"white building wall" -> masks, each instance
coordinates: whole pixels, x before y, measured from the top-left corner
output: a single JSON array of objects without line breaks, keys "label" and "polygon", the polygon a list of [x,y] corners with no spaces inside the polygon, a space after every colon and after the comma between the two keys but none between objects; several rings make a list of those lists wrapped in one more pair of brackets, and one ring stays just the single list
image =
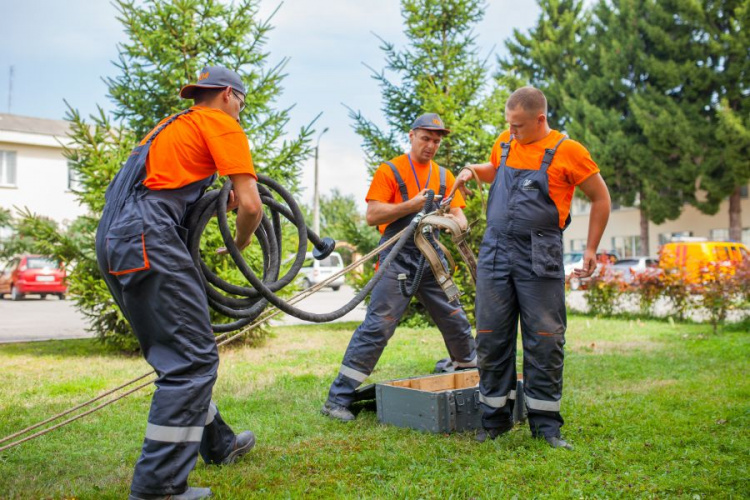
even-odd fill
[{"label": "white building wall", "polygon": [[[68,188],[68,165],[60,145],[54,146],[55,142],[52,137],[44,137],[46,145],[29,144],[27,142],[43,142],[32,137],[22,138],[27,144],[21,143],[17,136],[30,135],[14,133],[11,138],[7,132],[0,135],[0,150],[16,152],[16,187],[0,186],[0,207],[10,209],[15,217],[17,213],[15,207],[22,209],[26,207],[34,213],[48,217],[62,224],[67,224],[85,213],[85,208],[79,205],[74,194]],[[8,143],[9,138],[14,140]]]},{"label": "white building wall", "polygon": [[[648,255],[656,256],[662,242],[671,235],[702,237],[713,240],[728,240],[729,216],[729,202],[725,199],[716,215],[707,215],[690,205],[685,206],[680,218],[660,224],[649,223],[649,248]],[[619,251],[621,257],[625,247],[625,255],[634,255],[640,236],[640,213],[637,208],[626,207],[617,210],[613,210],[598,250]],[[572,223],[564,233],[564,252],[579,251],[584,249],[588,230],[588,206],[583,207],[579,206],[584,212],[572,216]],[[743,230],[743,243],[750,246],[750,199],[743,197],[741,203]]]}]

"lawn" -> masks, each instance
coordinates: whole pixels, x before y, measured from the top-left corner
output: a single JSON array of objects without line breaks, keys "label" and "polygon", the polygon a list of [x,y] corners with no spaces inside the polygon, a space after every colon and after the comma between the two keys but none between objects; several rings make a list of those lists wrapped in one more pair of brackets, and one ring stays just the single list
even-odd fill
[{"label": "lawn", "polygon": [[[238,431],[251,428],[258,436],[258,446],[239,463],[228,467],[207,467],[199,460],[190,484],[212,487],[216,498],[425,498],[632,497],[665,498],[747,497],[750,487],[750,333],[738,326],[713,336],[709,326],[637,320],[610,320],[571,316],[567,335],[563,435],[576,446],[574,451],[556,450],[531,437],[527,427],[518,427],[508,435],[479,445],[472,434],[434,435],[379,424],[374,412],[364,410],[352,425],[331,421],[318,414],[355,324],[338,324],[277,328],[261,348],[236,347],[223,353],[220,376],[213,394],[225,418]],[[125,498],[145,427],[151,392],[150,388],[41,438],[0,454],[0,498]],[[143,373],[148,367],[141,358],[114,355],[89,339],[0,346],[0,438]],[[441,337],[433,330],[398,329],[371,379],[377,381],[429,373],[445,350]]]}]

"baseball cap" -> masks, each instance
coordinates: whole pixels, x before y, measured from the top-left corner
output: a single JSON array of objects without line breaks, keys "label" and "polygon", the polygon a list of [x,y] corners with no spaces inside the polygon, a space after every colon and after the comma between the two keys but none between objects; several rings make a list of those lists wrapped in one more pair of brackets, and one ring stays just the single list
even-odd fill
[{"label": "baseball cap", "polygon": [[446,135],[450,133],[449,129],[445,128],[442,120],[437,113],[428,113],[420,116],[413,122],[410,130],[423,129],[433,131],[444,132]]},{"label": "baseball cap", "polygon": [[179,94],[181,98],[188,99],[192,99],[196,88],[223,88],[230,87],[246,96],[246,90],[238,73],[220,66],[205,66],[202,70],[196,83],[187,85],[182,88]]}]

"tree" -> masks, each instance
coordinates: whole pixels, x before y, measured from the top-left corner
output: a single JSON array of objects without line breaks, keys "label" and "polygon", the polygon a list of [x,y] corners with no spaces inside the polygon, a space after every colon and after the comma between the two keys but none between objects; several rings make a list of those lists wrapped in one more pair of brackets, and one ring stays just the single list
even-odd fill
[{"label": "tree", "polygon": [[[91,328],[103,341],[125,349],[137,348],[137,344],[99,274],[94,251],[94,235],[104,202],[104,191],[136,142],[161,119],[192,104],[178,98],[178,90],[183,85],[194,80],[204,65],[223,65],[238,72],[247,86],[246,107],[242,114],[242,124],[252,145],[254,161],[259,171],[281,180],[289,189],[296,190],[298,166],[310,153],[311,124],[302,128],[296,136],[286,140],[281,139],[289,117],[289,109],[276,110],[272,104],[280,93],[285,59],[274,66],[268,66],[269,54],[263,50],[271,22],[258,20],[258,0],[244,0],[228,6],[216,0],[154,0],[145,4],[131,0],[116,0],[115,6],[130,41],[119,46],[118,76],[106,79],[108,94],[115,104],[114,121],[101,110],[88,122],[70,105],[67,117],[72,126],[71,138],[73,143],[65,153],[80,176],[81,187],[77,192],[80,202],[88,208],[89,214],[77,223],[77,230],[85,238],[73,240],[47,235],[50,253],[58,255],[67,254],[76,263],[69,277],[70,293],[76,304],[92,321]],[[212,239],[214,229],[209,228],[206,239]],[[207,260],[215,252],[207,252]]]},{"label": "tree", "polygon": [[647,252],[649,247],[648,221],[658,223],[678,217],[686,203],[696,203],[694,183],[699,171],[695,161],[696,145],[684,126],[696,118],[693,108],[685,108],[680,104],[691,93],[699,90],[705,71],[695,65],[695,50],[690,29],[674,22],[669,3],[649,0],[613,0],[600,2],[593,7],[592,25],[582,38],[580,52],[581,63],[567,71],[563,85],[563,106],[571,121],[568,128],[572,136],[585,144],[598,162],[614,200],[625,206],[638,206],[641,214],[641,252]]},{"label": "tree", "polygon": [[553,128],[564,129],[568,119],[562,104],[563,84],[567,73],[580,64],[579,44],[585,31],[590,24],[591,16],[584,8],[582,0],[538,0],[541,12],[536,25],[525,34],[515,28],[512,37],[504,42],[510,54],[505,58],[497,58],[500,69],[498,76],[511,79],[513,89],[529,84],[543,91],[548,101],[548,121]]},{"label": "tree", "polygon": [[704,0],[699,4],[678,2],[680,9],[676,11],[681,23],[691,27],[701,54],[695,63],[710,72],[710,87],[700,97],[696,105],[701,110],[702,126],[694,128],[694,137],[702,146],[699,159],[702,171],[701,186],[706,192],[706,199],[699,203],[699,208],[707,213],[715,213],[723,200],[729,197],[729,225],[730,239],[740,242],[742,238],[741,205],[740,189],[750,181],[750,63],[750,0]]},{"label": "tree", "polygon": [[[473,28],[484,16],[485,4],[479,0],[402,0],[402,13],[406,35],[409,40],[408,47],[400,50],[393,44],[381,39],[381,48],[385,55],[385,70],[373,73],[381,88],[381,94],[387,127],[382,129],[358,112],[351,112],[356,132],[362,137],[366,157],[371,173],[384,161],[400,154],[411,123],[420,113],[437,112],[453,132],[444,139],[435,160],[439,164],[456,172],[463,165],[485,160],[504,123],[502,110],[506,94],[503,88],[494,81],[488,82],[487,60],[480,59]],[[466,295],[462,303],[473,318],[474,288],[467,270],[462,265],[455,279]],[[466,214],[470,222],[483,217],[478,199],[467,200]],[[485,227],[483,220],[472,228],[471,242],[477,250]],[[386,72],[395,73],[395,79],[391,79]]]}]

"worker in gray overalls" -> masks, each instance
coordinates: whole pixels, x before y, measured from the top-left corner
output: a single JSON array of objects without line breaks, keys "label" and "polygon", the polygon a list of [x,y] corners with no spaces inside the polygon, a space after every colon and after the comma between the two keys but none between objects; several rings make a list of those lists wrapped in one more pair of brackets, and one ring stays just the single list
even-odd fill
[{"label": "worker in gray overalls", "polygon": [[512,428],[516,385],[516,343],[519,318],[522,332],[524,394],[532,436],[545,439],[553,448],[573,448],[560,434],[563,419],[560,412],[563,380],[563,349],[567,325],[565,303],[562,232],[570,222],[570,204],[575,188],[579,187],[591,202],[590,222],[583,267],[574,271],[578,277],[590,276],[596,268],[595,254],[610,213],[610,194],[596,164],[583,146],[549,127],[547,120],[547,102],[543,93],[532,87],[524,87],[515,91],[507,100],[505,112],[509,128],[496,141],[489,163],[468,166],[457,175],[456,188],[464,190],[464,184],[476,174],[483,182],[491,183],[487,212],[487,228],[479,251],[476,296],[477,345],[483,429],[477,435],[478,440],[494,439]]},{"label": "worker in gray overalls", "polygon": [[105,205],[96,236],[96,253],[101,272],[114,299],[133,329],[145,358],[158,374],[141,455],[136,465],[131,486],[130,500],[162,498],[193,499],[210,497],[210,488],[188,488],[187,478],[200,453],[206,463],[229,464],[254,447],[255,437],[249,430],[236,435],[223,420],[211,398],[219,362],[217,347],[210,323],[206,293],[187,247],[187,230],[182,226],[186,213],[216,178],[216,173],[229,176],[234,184],[229,207],[238,209],[235,242],[241,250],[247,246],[262,217],[262,208],[247,138],[239,123],[239,114],[244,106],[245,88],[236,72],[220,67],[205,67],[196,83],[182,88],[180,97],[195,99],[195,106],[165,119],[134,150],[107,189]]},{"label": "worker in gray overalls", "polygon": [[[366,219],[369,225],[378,225],[382,234],[381,243],[398,234],[424,206],[428,189],[441,196],[454,185],[454,175],[433,161],[443,137],[450,132],[437,114],[429,113],[419,117],[413,122],[409,136],[411,151],[381,165],[374,175],[367,197]],[[371,374],[411,300],[400,293],[398,278],[400,274],[415,276],[420,253],[412,239],[401,250],[372,291],[364,322],[356,329],[346,350],[338,375],[331,385],[327,399],[321,411],[324,415],[345,422],[355,419],[350,409],[356,390]],[[422,304],[441,332],[450,356],[448,362],[451,370],[476,367],[476,349],[469,322],[458,299],[449,302],[428,265],[415,295]],[[462,210],[465,202],[459,192],[450,203],[450,209],[446,216],[454,218],[465,229],[467,222]],[[390,251],[390,247],[380,254],[380,262],[384,261]]]}]

